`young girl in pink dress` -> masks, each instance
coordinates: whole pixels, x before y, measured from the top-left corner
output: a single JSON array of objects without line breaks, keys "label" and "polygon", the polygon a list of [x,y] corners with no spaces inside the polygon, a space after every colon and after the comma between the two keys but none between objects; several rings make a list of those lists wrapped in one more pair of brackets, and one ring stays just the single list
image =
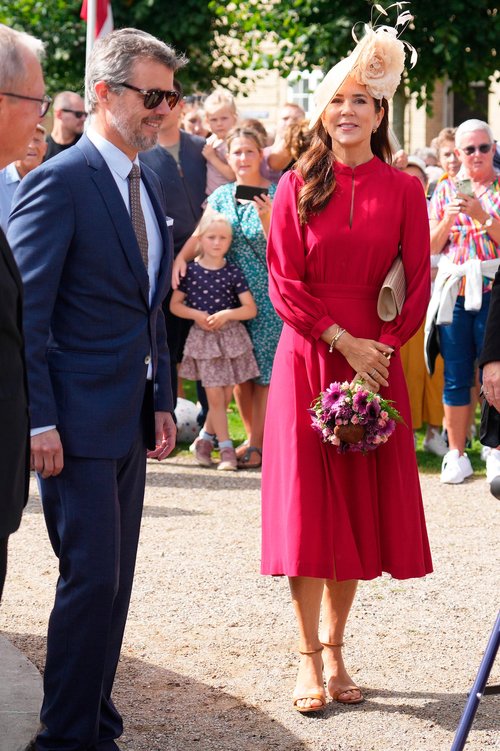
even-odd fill
[{"label": "young girl in pink dress", "polygon": [[[429,297],[429,232],[425,197],[417,179],[390,167],[387,99],[393,96],[404,66],[404,47],[394,34],[369,29],[354,51],[329,72],[315,94],[316,108],[311,120],[313,142],[296,167],[281,178],[273,205],[268,250],[271,301],[285,323],[274,362],[266,419],[262,484],[262,574],[288,575],[297,620],[301,658],[293,702],[299,712],[316,712],[326,707],[324,676],[331,700],[354,705],[364,700],[362,692],[350,679],[342,658],[344,631],[359,579],[372,579],[387,571],[395,578],[421,577],[432,570],[414,449],[408,398],[398,348],[413,335],[423,320]],[[404,419],[387,443],[368,454],[339,452],[313,431],[308,407],[332,381],[349,381],[360,376],[369,389],[393,400]],[[399,252],[402,256],[406,280],[406,299],[400,315],[390,322],[382,322],[377,316],[377,298],[383,281]]]},{"label": "young girl in pink dress", "polygon": [[206,391],[209,409],[204,427],[194,445],[195,458],[201,466],[212,466],[211,454],[217,437],[221,458],[217,468],[221,470],[237,470],[237,460],[228,429],[227,408],[231,400],[234,385],[257,377],[259,372],[249,335],[241,322],[256,317],[257,309],[242,271],[236,266],[226,261],[225,256],[232,242],[232,227],[223,215],[207,207],[197,230],[198,245],[201,255],[197,261],[188,264],[187,272],[172,295],[170,310],[176,316],[194,321],[186,341],[183,358],[179,371],[179,376],[193,380],[200,380]]}]

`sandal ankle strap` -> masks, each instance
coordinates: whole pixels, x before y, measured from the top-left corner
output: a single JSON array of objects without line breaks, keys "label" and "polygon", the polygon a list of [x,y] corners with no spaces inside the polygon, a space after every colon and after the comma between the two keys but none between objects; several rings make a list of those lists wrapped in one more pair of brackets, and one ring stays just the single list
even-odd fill
[{"label": "sandal ankle strap", "polygon": [[310,651],[305,651],[299,650],[299,653],[302,655],[313,655],[323,651],[323,646],[318,647],[320,648]]},{"label": "sandal ankle strap", "polygon": [[341,648],[344,646],[344,642],[338,643],[334,643],[322,642],[323,647],[337,648]]}]

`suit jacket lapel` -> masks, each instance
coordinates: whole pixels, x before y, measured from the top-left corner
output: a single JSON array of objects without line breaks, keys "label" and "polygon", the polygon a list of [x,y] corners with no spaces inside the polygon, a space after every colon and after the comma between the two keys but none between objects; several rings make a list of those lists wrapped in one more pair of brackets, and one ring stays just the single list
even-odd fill
[{"label": "suit jacket lapel", "polygon": [[142,260],[136,236],[132,226],[129,214],[110,170],[99,152],[85,135],[77,142],[77,147],[81,149],[93,171],[92,178],[106,206],[119,238],[122,247],[132,272],[137,280],[146,303],[149,308],[149,281],[146,269]]},{"label": "suit jacket lapel", "polygon": [[141,180],[142,179],[146,188],[152,204],[158,224],[162,240],[164,251],[161,258],[157,283],[154,298],[151,304],[155,304],[159,295],[163,298],[168,288],[172,264],[172,255],[173,251],[166,221],[166,214],[159,201],[158,196],[148,178],[147,172],[142,164]]}]

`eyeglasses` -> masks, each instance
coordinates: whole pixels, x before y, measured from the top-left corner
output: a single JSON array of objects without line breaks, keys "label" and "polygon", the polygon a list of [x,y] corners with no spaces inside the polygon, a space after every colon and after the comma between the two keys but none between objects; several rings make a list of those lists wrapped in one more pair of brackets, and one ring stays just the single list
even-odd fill
[{"label": "eyeglasses", "polygon": [[144,107],[147,109],[153,109],[159,106],[163,99],[165,98],[167,104],[171,110],[175,108],[180,98],[180,94],[175,90],[171,90],[151,89],[147,90],[136,87],[127,83],[120,83],[119,85],[139,93],[144,97]]},{"label": "eyeglasses", "polygon": [[78,119],[87,117],[87,113],[85,111],[81,111],[75,110],[68,108],[61,108],[61,111],[68,113],[72,113]]},{"label": "eyeglasses", "polygon": [[486,154],[490,152],[493,144],[482,144],[477,147],[471,146],[466,147],[461,149],[468,157],[476,153],[476,151],[481,153]]},{"label": "eyeglasses", "polygon": [[38,98],[19,94],[10,92],[0,92],[1,95],[15,98],[38,102],[40,105],[40,117],[44,117],[48,111],[52,100],[50,96],[46,95],[42,98]]}]

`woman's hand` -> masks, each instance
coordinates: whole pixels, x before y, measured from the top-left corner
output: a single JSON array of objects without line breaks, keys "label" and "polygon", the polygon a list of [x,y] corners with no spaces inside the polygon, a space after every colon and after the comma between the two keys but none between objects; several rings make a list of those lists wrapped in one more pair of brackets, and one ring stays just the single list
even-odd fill
[{"label": "woman's hand", "polygon": [[264,233],[267,237],[269,230],[272,206],[272,198],[268,195],[261,194],[255,196],[254,200],[257,212],[263,228]]},{"label": "woman's hand", "polygon": [[178,288],[181,279],[185,277],[187,270],[187,263],[183,257],[179,254],[175,259],[173,263],[171,285],[174,290]]},{"label": "woman's hand", "polygon": [[221,328],[224,324],[231,320],[232,316],[231,315],[232,311],[228,309],[224,309],[208,316],[207,321],[209,326],[209,330],[217,330]]},{"label": "woman's hand", "polygon": [[460,207],[460,210],[481,224],[488,218],[488,216],[478,199],[459,192],[457,195]]},{"label": "woman's hand", "polygon": [[453,224],[456,219],[458,215],[462,210],[462,203],[458,197],[453,199],[445,205],[443,213],[443,218],[449,225]]},{"label": "woman's hand", "polygon": [[338,341],[336,348],[346,359],[355,372],[354,380],[361,378],[373,392],[377,393],[381,386],[387,387],[389,385],[387,380],[389,373],[390,357],[393,352],[392,348],[375,340],[352,337],[347,331]]}]

